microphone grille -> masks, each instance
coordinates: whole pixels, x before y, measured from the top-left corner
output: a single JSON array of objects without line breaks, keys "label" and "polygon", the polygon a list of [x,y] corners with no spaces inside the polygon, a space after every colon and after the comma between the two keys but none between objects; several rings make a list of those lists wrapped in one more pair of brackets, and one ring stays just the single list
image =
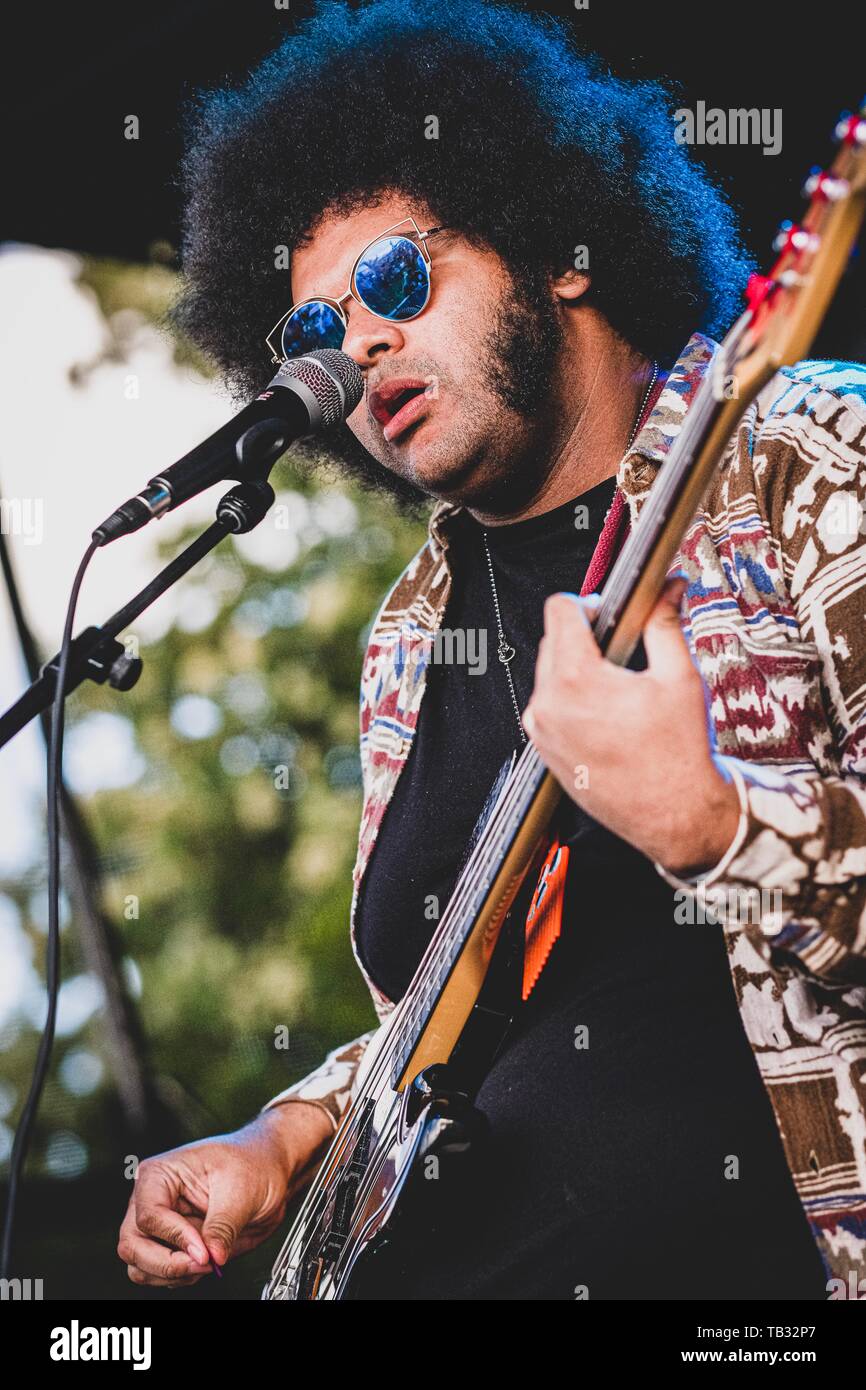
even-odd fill
[{"label": "microphone grille", "polygon": [[314,395],[322,412],[322,424],[327,428],[344,421],[359,403],[363,394],[363,379],[359,368],[352,358],[338,349],[319,349],[288,361],[281,367],[276,379],[291,377],[303,383]]}]

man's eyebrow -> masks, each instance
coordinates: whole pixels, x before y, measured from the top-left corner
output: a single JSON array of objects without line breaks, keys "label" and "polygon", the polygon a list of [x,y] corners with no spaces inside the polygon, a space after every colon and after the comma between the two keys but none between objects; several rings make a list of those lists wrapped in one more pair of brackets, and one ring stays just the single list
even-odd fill
[{"label": "man's eyebrow", "polygon": [[440,229],[432,227],[428,229],[424,228],[433,234],[424,237],[411,233],[411,239],[420,246],[427,248],[427,255],[434,256],[438,250],[449,250],[459,239],[461,234],[458,228],[444,228]]}]

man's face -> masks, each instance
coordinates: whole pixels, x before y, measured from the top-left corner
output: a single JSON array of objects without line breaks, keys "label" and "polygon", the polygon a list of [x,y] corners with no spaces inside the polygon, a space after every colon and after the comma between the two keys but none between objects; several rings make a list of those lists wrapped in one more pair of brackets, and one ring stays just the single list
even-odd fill
[{"label": "man's face", "polygon": [[[379,463],[428,494],[505,514],[516,511],[536,494],[551,464],[558,430],[555,377],[562,351],[562,332],[553,295],[544,285],[531,303],[518,295],[505,265],[493,251],[473,247],[457,233],[441,232],[427,243],[432,262],[431,297],[419,317],[402,323],[378,319],[352,297],[343,304],[349,321],[342,349],[356,361],[365,376],[365,397],[346,423],[359,442]],[[368,242],[411,213],[423,231],[437,224],[429,210],[396,194],[350,214],[327,214],[308,242],[293,253],[292,299],[343,295],[356,257]],[[378,402],[377,389],[404,377],[426,388],[408,424],[395,419],[400,400]]]}]

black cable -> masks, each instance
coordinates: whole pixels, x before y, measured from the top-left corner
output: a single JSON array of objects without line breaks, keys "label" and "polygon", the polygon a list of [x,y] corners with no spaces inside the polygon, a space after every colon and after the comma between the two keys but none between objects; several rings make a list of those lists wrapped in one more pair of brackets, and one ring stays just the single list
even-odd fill
[{"label": "black cable", "polygon": [[[103,1022],[106,1047],[128,1130],[136,1137],[145,1130],[153,1131],[158,1123],[155,1117],[164,1108],[153,1092],[153,1079],[139,1018],[123,980],[121,968],[122,944],[101,906],[101,873],[98,848],[79,809],[61,778],[60,793],[60,822],[67,853],[65,867],[72,904],[78,918],[79,935],[87,968],[100,979],[105,991]],[[43,662],[34,635],[28,623],[6,539],[0,529],[0,564],[20,646],[30,681],[37,682]],[[50,700],[38,716],[47,755],[50,736]],[[71,687],[71,671],[66,684]]]},{"label": "black cable", "polygon": [[12,1152],[0,1267],[0,1277],[10,1277],[15,1211],[19,1188],[33,1126],[49,1066],[54,1039],[59,988],[60,933],[59,928],[60,857],[59,810],[66,681],[75,611],[83,578],[97,545],[92,541],[79,565],[70,594],[59,657],[58,673],[52,708],[47,767],[48,907],[49,914],[46,965],[47,1016],[40,1043],[30,1088],[16,1132]]}]

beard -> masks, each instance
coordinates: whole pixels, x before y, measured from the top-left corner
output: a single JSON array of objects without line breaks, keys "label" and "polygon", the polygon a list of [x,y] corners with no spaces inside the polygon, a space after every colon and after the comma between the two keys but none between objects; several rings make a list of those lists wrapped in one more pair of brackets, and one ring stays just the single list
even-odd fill
[{"label": "beard", "polygon": [[[499,300],[487,344],[480,356],[480,380],[496,403],[534,425],[541,419],[550,396],[551,384],[564,342],[562,323],[550,294],[548,278],[544,272],[524,269],[510,272],[511,285]],[[346,423],[293,446],[292,457],[308,475],[345,477],[371,491],[389,498],[403,515],[418,521],[428,512],[431,495],[379,462],[361,444]],[[537,492],[545,476],[544,459],[547,451],[534,446],[531,458],[516,459],[509,473],[472,498],[472,504],[493,512],[512,513]]]}]

